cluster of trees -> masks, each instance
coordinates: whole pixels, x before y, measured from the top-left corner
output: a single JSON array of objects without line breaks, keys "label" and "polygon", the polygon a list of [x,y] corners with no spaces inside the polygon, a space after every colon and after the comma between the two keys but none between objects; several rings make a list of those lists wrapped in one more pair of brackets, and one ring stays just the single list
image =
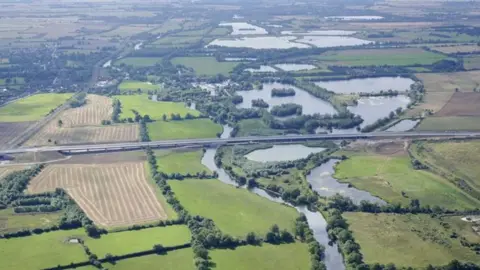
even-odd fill
[{"label": "cluster of trees", "polygon": [[275,88],[271,90],[271,96],[274,97],[280,97],[295,96],[296,93],[294,89],[293,88],[283,89],[279,89]]},{"label": "cluster of trees", "polygon": [[73,97],[72,98],[69,103],[69,104],[71,108],[75,108],[80,107],[86,104],[86,93],[84,92],[80,92],[82,93],[79,93]]},{"label": "cluster of trees", "polygon": [[62,209],[55,206],[49,205],[37,205],[35,206],[26,206],[14,207],[13,209],[15,213],[25,213],[44,212],[42,213],[50,212],[54,212]]},{"label": "cluster of trees", "polygon": [[303,109],[302,105],[291,103],[287,103],[285,104],[277,105],[273,107],[270,111],[271,114],[275,116],[282,117],[294,115],[301,115]]},{"label": "cluster of trees", "polygon": [[326,269],[325,265],[322,261],[324,257],[325,248],[317,242],[315,238],[313,232],[310,228],[307,220],[304,214],[302,214],[295,220],[295,236],[303,242],[307,243],[309,247],[309,252],[311,256],[311,266],[312,264],[311,270],[324,270]]},{"label": "cluster of trees", "polygon": [[[113,109],[112,116],[112,120],[114,123],[118,123],[120,121],[119,117],[121,112],[121,104],[120,100],[116,99],[114,99],[112,105]],[[103,125],[103,122],[102,123]]]},{"label": "cluster of trees", "polygon": [[162,172],[158,172],[158,174],[160,174],[162,178],[167,179],[178,180],[182,180],[186,178],[205,179],[214,179],[218,177],[218,173],[215,171],[211,174],[209,174],[205,171],[201,171],[203,172],[198,172],[194,174],[188,173],[184,174],[176,173],[167,174]]},{"label": "cluster of trees", "polygon": [[140,140],[143,142],[147,142],[150,141],[150,137],[149,137],[147,125],[145,120],[143,119],[139,121],[140,136]]},{"label": "cluster of trees", "polygon": [[346,129],[355,127],[361,124],[364,120],[359,116],[349,114],[345,114],[342,113],[331,116],[329,115],[321,115],[317,114],[311,115],[302,115],[287,119],[283,120],[275,119],[272,115],[268,114],[263,114],[262,121],[272,129],[279,129],[290,130],[293,132],[303,129],[310,133],[314,133],[317,128],[322,127],[328,129],[336,128],[341,129]]},{"label": "cluster of trees", "polygon": [[[183,119],[182,116],[178,113],[171,113],[170,118],[170,120],[175,121],[188,120],[192,119],[196,119],[205,118],[205,116],[204,115],[200,115],[197,117],[193,115],[190,113],[186,113],[185,117]],[[165,121],[167,121],[167,115],[165,114],[162,115],[162,120]]]},{"label": "cluster of trees", "polygon": [[231,102],[236,105],[242,103],[243,101],[243,97],[239,95],[235,95],[231,97]]},{"label": "cluster of trees", "polygon": [[399,91],[390,89],[386,91],[382,90],[378,92],[367,93],[363,92],[358,95],[361,97],[369,97],[384,96],[388,96],[392,97],[393,96],[397,96],[399,95]]},{"label": "cluster of trees", "polygon": [[255,99],[251,101],[252,103],[252,107],[264,108],[268,108],[269,106],[269,104],[262,99]]},{"label": "cluster of trees", "polygon": [[264,241],[267,243],[274,244],[291,243],[295,241],[293,236],[289,231],[285,230],[280,231],[279,227],[275,223],[266,234],[265,237]]},{"label": "cluster of trees", "polygon": [[390,114],[386,117],[378,119],[378,120],[371,124],[366,126],[361,129],[361,132],[370,132],[375,130],[385,125],[391,121],[395,118],[402,113],[403,109],[400,107],[394,111],[390,112]]},{"label": "cluster of trees", "polygon": [[4,208],[11,203],[16,200],[23,196],[23,192],[26,188],[30,180],[35,176],[43,169],[44,165],[42,163],[41,165],[37,165],[30,169],[23,170],[21,171],[13,172],[6,176],[0,183],[0,207]]}]

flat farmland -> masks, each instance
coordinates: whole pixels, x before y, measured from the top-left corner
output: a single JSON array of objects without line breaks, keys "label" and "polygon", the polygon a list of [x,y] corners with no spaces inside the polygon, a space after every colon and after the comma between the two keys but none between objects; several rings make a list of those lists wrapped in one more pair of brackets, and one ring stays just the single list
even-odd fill
[{"label": "flat farmland", "polygon": [[108,269],[115,270],[121,270],[144,269],[157,269],[160,265],[162,270],[195,270],[196,268],[194,264],[193,256],[193,252],[191,248],[184,249],[173,251],[169,251],[167,254],[159,256],[157,255],[152,255],[133,258],[130,259],[117,261],[114,265],[104,264],[108,266]]},{"label": "flat farmland", "polygon": [[155,154],[159,171],[167,174],[176,173],[186,174],[188,173],[192,174],[206,172],[211,173],[209,169],[204,166],[201,161],[203,154],[203,150],[156,150]]},{"label": "flat farmland", "polygon": [[158,121],[147,123],[147,127],[149,132],[150,139],[155,140],[180,139],[208,138],[216,138],[218,133],[219,135],[222,131],[222,127],[209,119],[196,119],[192,120],[170,121]]},{"label": "flat farmland", "polygon": [[138,141],[139,135],[139,128],[137,124],[125,124],[104,126],[69,128],[59,127],[55,121],[52,121],[25,143],[26,146],[36,146],[57,144],[62,145],[69,144],[92,143],[123,142]]},{"label": "flat farmland", "polygon": [[19,122],[17,123],[0,123],[0,149],[3,148],[7,148],[17,137],[19,135],[24,131],[31,125],[35,122]]},{"label": "flat farmland", "polygon": [[437,113],[435,114],[437,117],[450,116],[480,116],[480,93],[476,92],[466,92],[468,93],[460,92],[455,92],[445,106]]},{"label": "flat farmland", "polygon": [[136,92],[139,88],[140,89],[142,93],[148,93],[146,92],[151,91],[159,90],[161,89],[160,85],[156,85],[149,82],[136,81],[130,80],[126,80],[128,81],[123,81],[118,85],[118,89],[119,89],[121,93],[126,93],[124,92],[132,91]]},{"label": "flat farmland", "polygon": [[138,24],[133,24],[129,25],[122,25],[110,31],[106,32],[100,34],[100,36],[105,37],[111,37],[118,36],[123,38],[149,31],[157,27],[156,25]]},{"label": "flat farmland", "polygon": [[458,46],[443,46],[431,47],[431,49],[437,51],[448,54],[457,53],[463,53],[476,52],[480,52],[480,47],[476,45],[462,45]]},{"label": "flat farmland", "polygon": [[480,69],[480,56],[478,55],[468,55],[463,58],[464,64],[465,69],[468,70]]},{"label": "flat farmland", "polygon": [[123,64],[128,66],[139,67],[149,67],[154,66],[158,63],[161,63],[162,59],[161,57],[127,57],[118,60],[114,62],[114,65],[121,65]]},{"label": "flat farmland", "polygon": [[122,113],[120,114],[120,118],[124,119],[129,117],[134,118],[135,116],[131,110],[135,110],[142,115],[149,115],[151,119],[156,120],[161,120],[164,114],[170,119],[171,113],[179,114],[184,118],[188,112],[189,113],[194,116],[199,116],[200,114],[198,111],[187,108],[183,103],[153,101],[148,98],[148,95],[144,95],[130,95],[114,96],[122,103]]},{"label": "flat farmland", "polygon": [[20,171],[20,170],[24,170],[26,168],[23,166],[0,166],[0,181],[9,174],[13,172]]},{"label": "flat farmland", "polygon": [[144,162],[107,164],[97,165],[76,164],[68,165],[50,165],[31,181],[27,191],[32,194],[50,191],[54,191],[56,187],[65,189],[68,193],[95,223],[104,227],[115,227],[146,223],[168,219],[165,206],[160,203],[154,189],[148,182]]},{"label": "flat farmland", "polygon": [[451,131],[480,131],[480,118],[474,116],[470,117],[466,116],[460,117],[455,116],[447,117],[438,117],[432,116],[434,117],[427,117],[419,124],[415,130],[420,131],[446,131],[444,130]]},{"label": "flat farmland", "polygon": [[380,65],[403,66],[409,66],[417,64],[424,65],[428,65],[444,59],[446,56],[436,53],[430,52],[417,48],[409,48],[405,49],[378,49],[331,51],[315,57],[317,59],[321,61],[326,61],[322,64],[332,65],[351,66],[365,66]]},{"label": "flat farmland", "polygon": [[73,95],[71,94],[56,94],[50,93],[48,94],[39,94],[31,96],[18,100],[0,108],[0,122],[23,122],[40,120],[45,116],[53,109],[61,105],[68,99]]},{"label": "flat farmland", "polygon": [[111,115],[113,110],[112,105],[112,99],[108,97],[90,94],[86,98],[87,103],[81,107],[73,108],[68,109],[61,113],[58,117],[63,123],[62,127],[77,127],[92,126],[96,126],[100,125],[102,120],[107,120],[111,119]]},{"label": "flat farmland", "polygon": [[8,208],[0,211],[0,233],[7,233],[16,232],[21,230],[38,228],[49,227],[54,225],[58,225],[60,219],[64,212],[60,211],[51,213],[30,213],[18,214],[14,213],[13,208]]}]

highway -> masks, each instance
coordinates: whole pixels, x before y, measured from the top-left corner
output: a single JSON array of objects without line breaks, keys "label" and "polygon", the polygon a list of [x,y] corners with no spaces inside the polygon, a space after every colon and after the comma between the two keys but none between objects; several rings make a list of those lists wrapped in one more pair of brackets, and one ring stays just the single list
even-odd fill
[{"label": "highway", "polygon": [[331,140],[353,140],[351,139],[362,140],[395,139],[444,138],[480,138],[480,132],[374,132],[372,133],[342,134],[323,134],[301,135],[260,136],[248,137],[239,137],[223,139],[218,138],[200,139],[169,140],[146,142],[137,142],[119,143],[97,144],[69,145],[38,147],[29,147],[4,150],[0,150],[0,155],[4,155],[33,152],[45,152],[60,151],[66,153],[95,152],[135,150],[147,147],[158,148],[200,147],[213,147],[225,145],[265,143],[292,143],[306,141]]}]

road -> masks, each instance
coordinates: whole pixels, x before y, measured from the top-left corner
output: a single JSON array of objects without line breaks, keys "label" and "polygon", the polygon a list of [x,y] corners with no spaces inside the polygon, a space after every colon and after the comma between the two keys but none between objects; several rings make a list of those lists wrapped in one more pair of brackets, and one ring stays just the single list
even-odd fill
[{"label": "road", "polygon": [[70,145],[41,147],[19,148],[0,151],[0,155],[4,155],[31,152],[45,152],[60,151],[68,153],[73,152],[117,151],[142,149],[146,147],[159,148],[196,147],[212,147],[224,145],[244,144],[265,143],[292,143],[306,141],[324,140],[363,139],[369,140],[406,138],[410,139],[423,138],[480,138],[480,132],[376,132],[372,133],[346,134],[324,134],[302,135],[291,135],[271,136],[239,137],[223,139],[218,138],[202,139],[167,140],[161,141],[120,143],[98,144]]}]

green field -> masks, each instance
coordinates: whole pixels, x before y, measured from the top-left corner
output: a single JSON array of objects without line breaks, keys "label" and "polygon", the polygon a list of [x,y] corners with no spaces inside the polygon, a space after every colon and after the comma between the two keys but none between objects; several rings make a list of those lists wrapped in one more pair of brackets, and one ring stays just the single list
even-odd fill
[{"label": "green field", "polygon": [[[10,78],[11,81],[10,82],[8,85],[22,85],[26,82],[25,81],[23,77],[13,77],[15,78]],[[4,78],[0,78],[0,85],[6,85],[6,79]]]},{"label": "green field", "polygon": [[11,208],[7,208],[9,209],[0,210],[0,234],[19,231],[24,229],[28,229],[44,227],[49,227],[58,224],[61,216],[64,212],[46,213],[22,214],[15,214]]},{"label": "green field", "polygon": [[111,233],[102,236],[98,239],[93,239],[91,238],[85,239],[85,243],[93,253],[94,253],[100,258],[104,258],[107,253],[114,255],[123,255],[136,252],[144,251],[152,249],[155,244],[160,244],[166,247],[180,245],[190,242],[190,232],[187,226],[181,225],[176,225],[174,226],[160,227],[145,229],[137,231],[130,231]]},{"label": "green field", "polygon": [[298,215],[295,209],[272,202],[257,195],[253,194],[246,190],[233,187],[216,180],[194,180],[190,179],[181,181],[169,181],[169,183],[180,202],[191,214],[204,216],[212,219],[215,223],[223,232],[236,236],[244,236],[249,232],[255,232],[262,235],[268,231],[273,224],[277,224],[282,229],[292,230],[295,219]]},{"label": "green field", "polygon": [[212,258],[212,260],[216,265],[215,269],[222,270],[248,270],[252,269],[259,270],[301,270],[310,269],[310,256],[308,250],[308,245],[297,242],[297,243],[277,245],[263,244],[261,247],[257,246],[245,246],[237,248],[234,250],[214,250],[209,253]]},{"label": "green field", "polygon": [[123,93],[130,91],[134,91],[136,92],[139,88],[142,92],[143,93],[148,93],[146,92],[151,91],[159,90],[161,89],[160,85],[153,84],[148,82],[135,81],[131,80],[126,80],[128,81],[121,81],[123,82],[118,85],[118,88],[122,94]]},{"label": "green field", "polygon": [[464,66],[466,70],[479,69],[480,67],[480,56],[478,55],[469,55],[471,56],[466,56],[463,58],[464,64]]},{"label": "green field", "polygon": [[363,154],[355,155],[337,165],[335,176],[341,182],[345,182],[350,183],[361,190],[365,190],[391,203],[401,203],[404,205],[408,205],[411,199],[418,199],[422,205],[439,206],[449,209],[473,209],[478,207],[479,202],[462,191],[445,179],[430,172],[422,170],[413,170],[410,159],[407,155],[397,156],[386,156],[371,154]]},{"label": "green field", "polygon": [[171,251],[166,254],[158,255],[152,255],[139,257],[123,260],[118,261],[113,265],[106,263],[104,264],[108,269],[113,270],[121,270],[144,269],[151,269],[174,270],[192,270],[196,269],[194,265],[193,253],[192,249],[180,249],[182,250]]},{"label": "green field", "polygon": [[134,118],[134,113],[133,115],[132,109],[138,111],[142,115],[148,114],[150,118],[156,120],[160,120],[164,114],[165,114],[169,120],[172,113],[179,114],[183,117],[188,113],[189,113],[197,117],[200,113],[198,111],[187,108],[184,104],[180,103],[170,102],[161,102],[153,101],[148,99],[148,95],[124,95],[120,96],[114,96],[120,101],[122,105],[122,112],[119,118],[127,118],[131,117]]},{"label": "green field", "polygon": [[476,131],[480,130],[480,117],[470,116],[449,116],[447,117],[427,117],[417,126],[416,130],[421,131]]},{"label": "green field", "polygon": [[145,161],[145,166],[147,178],[150,184],[153,188],[157,198],[161,204],[167,215],[167,220],[173,220],[178,218],[178,215],[167,201],[162,191],[157,184],[153,178],[151,172],[150,163],[147,161]]},{"label": "green field", "polygon": [[232,71],[239,63],[231,62],[219,62],[213,57],[177,57],[172,59],[172,63],[175,65],[183,65],[194,70],[197,75],[202,75],[213,76],[219,74],[228,75],[228,73]]},{"label": "green field", "polygon": [[1,270],[19,270],[17,269],[27,270],[41,269],[50,267],[54,267],[58,265],[65,265],[74,262],[80,262],[88,260],[88,259],[81,245],[68,243],[69,237],[85,237],[84,229],[77,229],[79,230],[58,231],[25,237],[8,239],[0,239],[0,246]]},{"label": "green field", "polygon": [[411,66],[416,64],[423,65],[429,65],[446,58],[444,55],[437,53],[431,52],[416,48],[410,48],[406,49],[376,49],[331,51],[315,57],[315,59],[327,62],[323,64],[331,65],[360,66],[385,65],[400,66]]},{"label": "green field", "polygon": [[228,35],[231,31],[231,29],[223,27],[219,27],[215,28],[207,34],[210,36],[223,36]]},{"label": "green field", "polygon": [[216,138],[218,134],[222,132],[222,127],[208,119],[203,118],[203,119],[186,120],[176,121],[159,121],[148,123],[147,126],[149,134],[151,140],[183,139],[204,138]]},{"label": "green field", "polygon": [[42,119],[45,116],[52,110],[64,103],[68,99],[73,95],[71,94],[54,94],[51,93],[47,94],[39,94],[27,97],[16,101],[0,108],[0,122],[19,122],[34,121]]},{"label": "green field", "polygon": [[183,47],[189,45],[194,44],[198,42],[202,39],[202,36],[168,36],[157,40],[153,43],[152,42],[152,46],[159,45],[168,45],[174,47]]},{"label": "green field", "polygon": [[434,171],[445,176],[452,181],[462,181],[464,186],[468,192],[475,196],[480,194],[480,180],[478,176],[480,175],[480,167],[477,167],[480,162],[480,141],[476,140],[474,141],[451,141],[435,143],[431,142],[427,143],[420,143],[412,145],[412,152],[415,157],[427,164]]},{"label": "green field", "polygon": [[211,173],[210,170],[200,163],[203,155],[203,150],[189,150],[185,151],[179,150],[180,151],[170,150],[159,150],[154,153],[157,159],[158,171],[168,174],[176,173],[187,174],[187,173],[194,174],[204,172]]},{"label": "green field", "polygon": [[118,66],[124,64],[128,66],[132,66],[137,68],[146,67],[150,67],[154,66],[158,63],[159,63],[163,62],[161,57],[127,57],[121,59],[114,62],[114,65]]},{"label": "green field", "polygon": [[480,263],[480,257],[467,247],[462,246],[459,238],[451,238],[452,230],[441,225],[441,220],[432,218],[428,215],[419,214],[417,215],[376,214],[360,213],[345,213],[344,216],[349,224],[356,242],[360,244],[365,263],[370,264],[377,263],[384,264],[393,263],[398,267],[414,267],[416,268],[425,267],[429,264],[438,266],[448,264],[451,260],[456,259],[462,261],[470,261],[476,263]]},{"label": "green field", "polygon": [[245,119],[240,121],[239,121],[238,125],[239,129],[237,136],[260,136],[277,135],[281,135],[283,131],[279,130],[272,129],[268,126],[260,119]]}]

